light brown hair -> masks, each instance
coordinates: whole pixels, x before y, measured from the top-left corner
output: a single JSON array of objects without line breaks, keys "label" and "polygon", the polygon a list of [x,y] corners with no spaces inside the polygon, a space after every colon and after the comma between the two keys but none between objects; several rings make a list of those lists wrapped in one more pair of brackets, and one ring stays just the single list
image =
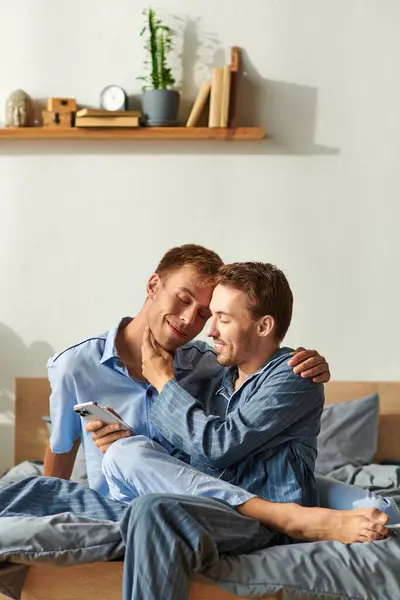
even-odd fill
[{"label": "light brown hair", "polygon": [[214,285],[214,278],[223,264],[222,259],[215,252],[197,244],[186,244],[171,249],[163,256],[157,267],[155,272],[160,276],[167,275],[185,266],[193,266],[198,274],[207,278],[207,285]]},{"label": "light brown hair", "polygon": [[216,282],[223,285],[230,285],[244,292],[248,296],[249,308],[255,320],[265,315],[271,315],[275,321],[275,340],[281,342],[288,330],[291,320],[293,308],[293,296],[288,282],[283,272],[273,265],[268,263],[254,262],[243,262],[224,265],[220,269]]}]

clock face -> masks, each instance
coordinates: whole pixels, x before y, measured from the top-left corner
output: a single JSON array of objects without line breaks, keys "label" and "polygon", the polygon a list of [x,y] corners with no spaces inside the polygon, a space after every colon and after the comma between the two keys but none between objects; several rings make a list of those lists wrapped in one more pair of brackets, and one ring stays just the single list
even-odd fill
[{"label": "clock face", "polygon": [[101,107],[105,110],[114,111],[125,110],[126,108],[127,97],[125,91],[120,87],[116,85],[110,85],[102,90],[100,97],[100,103]]}]

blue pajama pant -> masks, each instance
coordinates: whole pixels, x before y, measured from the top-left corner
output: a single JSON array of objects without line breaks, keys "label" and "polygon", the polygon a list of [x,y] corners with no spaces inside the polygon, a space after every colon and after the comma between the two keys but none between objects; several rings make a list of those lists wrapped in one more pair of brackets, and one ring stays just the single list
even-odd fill
[{"label": "blue pajama pant", "polygon": [[167,494],[150,494],[134,500],[126,511],[121,524],[122,535],[126,543],[123,589],[123,600],[188,600],[192,577],[217,563],[221,555],[236,555],[245,554],[280,543],[280,536],[268,530],[256,521],[242,516],[234,509],[221,501],[210,498],[192,497]]},{"label": "blue pajama pant", "polygon": [[179,494],[204,497],[209,497],[222,500],[232,506],[237,506],[256,496],[243,489],[218,478],[206,474],[178,459],[170,455],[166,449],[156,442],[144,436],[135,436],[126,439],[122,439],[110,446],[103,458],[102,465],[102,470],[107,482],[111,496],[114,500],[129,503],[135,498],[151,493],[160,493]]}]

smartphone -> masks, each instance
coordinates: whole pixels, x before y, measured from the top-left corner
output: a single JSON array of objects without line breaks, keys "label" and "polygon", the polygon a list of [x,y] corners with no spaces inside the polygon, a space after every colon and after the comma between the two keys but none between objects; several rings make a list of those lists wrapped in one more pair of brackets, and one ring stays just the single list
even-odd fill
[{"label": "smartphone", "polygon": [[113,413],[103,406],[96,402],[86,402],[88,403],[77,404],[73,406],[73,410],[83,418],[87,421],[101,421],[107,424],[118,423],[122,429],[129,430],[133,430],[123,420],[116,417]]}]

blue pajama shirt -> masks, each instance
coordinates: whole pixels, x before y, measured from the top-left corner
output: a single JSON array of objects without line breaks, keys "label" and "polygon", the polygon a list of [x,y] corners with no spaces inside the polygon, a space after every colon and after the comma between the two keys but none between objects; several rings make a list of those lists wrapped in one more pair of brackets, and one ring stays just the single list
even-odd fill
[{"label": "blue pajama shirt", "polygon": [[[105,497],[110,497],[108,486],[101,469],[103,455],[91,438],[91,434],[85,431],[86,422],[73,411],[73,404],[95,401],[115,409],[132,428],[135,434],[144,436],[155,441],[171,453],[186,458],[178,452],[149,420],[153,398],[158,393],[151,385],[131,378],[124,364],[120,361],[115,345],[115,338],[119,328],[127,325],[133,319],[126,317],[115,327],[106,333],[89,338],[53,356],[47,363],[48,375],[52,390],[50,398],[50,414],[52,425],[50,444],[52,452],[56,454],[70,452],[75,440],[80,438],[84,449],[89,486]],[[195,342],[179,348],[174,354],[174,364],[176,379],[190,394],[197,395],[206,382],[221,380],[223,369],[217,364],[214,352],[209,345],[203,342]]]},{"label": "blue pajama shirt", "polygon": [[[113,444],[104,457],[103,469],[114,499],[127,502],[140,495],[160,492],[217,497],[235,506],[256,495],[277,502],[294,502],[307,506],[318,505],[318,494],[314,477],[317,438],[324,401],[323,386],[296,375],[288,365],[291,349],[283,348],[276,352],[264,366],[251,376],[235,391],[233,386],[237,373],[235,367],[227,369],[222,380],[214,379],[204,383],[196,399],[176,381],[169,381],[160,394],[152,397],[149,421],[175,449],[172,458],[166,448],[143,436],[121,440]],[[178,457],[187,457],[183,462]]]}]

